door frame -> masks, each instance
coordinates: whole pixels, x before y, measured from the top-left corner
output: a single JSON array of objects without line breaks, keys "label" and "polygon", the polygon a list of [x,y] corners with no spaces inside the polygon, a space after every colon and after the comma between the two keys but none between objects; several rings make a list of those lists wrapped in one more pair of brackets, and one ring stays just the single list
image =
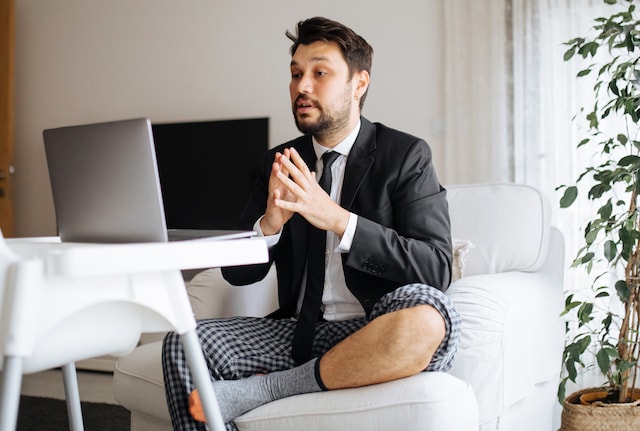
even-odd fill
[{"label": "door frame", "polygon": [[14,146],[14,94],[15,28],[15,0],[0,0],[0,227],[4,236],[9,237],[13,236],[14,232],[13,201],[13,189],[12,185]]}]

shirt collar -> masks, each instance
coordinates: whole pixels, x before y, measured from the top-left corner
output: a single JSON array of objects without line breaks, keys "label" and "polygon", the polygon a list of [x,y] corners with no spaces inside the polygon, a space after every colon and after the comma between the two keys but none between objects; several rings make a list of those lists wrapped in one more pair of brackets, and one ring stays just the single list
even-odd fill
[{"label": "shirt collar", "polygon": [[320,159],[323,154],[328,151],[335,151],[342,155],[347,156],[355,142],[360,130],[361,126],[361,120],[359,119],[357,124],[351,132],[339,144],[332,148],[325,147],[321,145],[316,141],[315,137],[312,138],[314,150],[317,160]]}]

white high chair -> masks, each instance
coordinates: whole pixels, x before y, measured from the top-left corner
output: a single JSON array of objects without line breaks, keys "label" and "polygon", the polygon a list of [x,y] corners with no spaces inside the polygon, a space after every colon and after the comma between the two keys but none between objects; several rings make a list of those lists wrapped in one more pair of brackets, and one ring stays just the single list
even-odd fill
[{"label": "white high chair", "polygon": [[181,335],[188,363],[202,400],[209,426],[222,431],[224,426],[212,387],[210,378],[195,330],[196,325],[180,270],[265,262],[268,258],[266,245],[262,239],[244,239],[224,241],[188,241],[168,243],[126,244],[109,245],[60,243],[56,238],[5,240],[0,234],[0,431],[11,431],[16,429],[22,375],[62,366],[69,421],[72,430],[83,430],[82,417],[74,361],[109,354],[121,355],[129,352],[136,346],[141,333],[173,330]]}]

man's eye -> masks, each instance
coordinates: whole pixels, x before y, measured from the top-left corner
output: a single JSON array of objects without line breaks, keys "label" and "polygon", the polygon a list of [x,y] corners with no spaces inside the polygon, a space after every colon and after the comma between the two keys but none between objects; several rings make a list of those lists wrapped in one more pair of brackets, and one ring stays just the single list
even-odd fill
[{"label": "man's eye", "polygon": [[302,74],[296,73],[292,73],[291,76],[292,79],[300,79],[301,75]]},{"label": "man's eye", "polygon": [[316,72],[316,75],[319,76],[323,76],[327,74],[327,72],[323,71],[320,71]]}]

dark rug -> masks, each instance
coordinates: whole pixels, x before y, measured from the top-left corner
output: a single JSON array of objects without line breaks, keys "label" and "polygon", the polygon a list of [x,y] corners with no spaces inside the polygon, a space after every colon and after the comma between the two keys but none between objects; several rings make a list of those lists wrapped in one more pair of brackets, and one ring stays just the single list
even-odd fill
[{"label": "dark rug", "polygon": [[[17,431],[62,431],[69,430],[66,401],[48,398],[21,396]],[[82,402],[83,423],[86,431],[130,431],[130,412],[122,406],[99,403]]]}]

